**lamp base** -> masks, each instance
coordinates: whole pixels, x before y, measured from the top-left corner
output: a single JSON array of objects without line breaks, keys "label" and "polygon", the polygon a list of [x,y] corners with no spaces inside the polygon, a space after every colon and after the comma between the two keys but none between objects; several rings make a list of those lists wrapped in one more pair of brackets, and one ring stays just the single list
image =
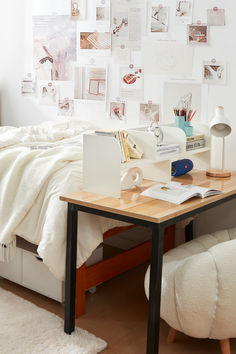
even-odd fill
[{"label": "lamp base", "polygon": [[206,175],[210,177],[226,178],[231,176],[231,172],[227,170],[217,169],[210,169],[206,171]]}]

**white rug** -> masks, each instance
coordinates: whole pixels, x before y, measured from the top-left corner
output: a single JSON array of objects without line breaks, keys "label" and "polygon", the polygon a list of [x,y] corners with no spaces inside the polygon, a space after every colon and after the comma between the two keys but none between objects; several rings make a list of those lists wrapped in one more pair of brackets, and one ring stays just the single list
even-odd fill
[{"label": "white rug", "polygon": [[46,354],[96,354],[106,348],[107,343],[84,330],[77,328],[72,335],[66,335],[63,330],[64,325],[63,320],[55,315],[50,313],[11,293],[0,288],[0,354],[37,354],[41,353]]}]

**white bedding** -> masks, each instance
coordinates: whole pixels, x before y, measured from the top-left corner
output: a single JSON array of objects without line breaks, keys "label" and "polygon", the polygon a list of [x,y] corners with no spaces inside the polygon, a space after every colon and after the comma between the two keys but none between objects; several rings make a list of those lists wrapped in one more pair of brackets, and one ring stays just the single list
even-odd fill
[{"label": "white bedding", "polygon": [[[38,245],[38,252],[43,261],[58,279],[64,279],[65,269],[65,253],[67,204],[59,200],[59,196],[63,194],[73,192],[82,187],[82,134],[94,128],[90,125],[80,121],[66,120],[59,123],[46,123],[42,125],[19,128],[5,127],[0,128],[0,203],[1,207],[0,218],[0,243],[8,245],[14,245],[14,235],[17,234],[30,242]],[[82,265],[89,257],[93,251],[102,241],[104,232],[112,227],[125,224],[112,220],[83,213],[79,213],[77,266]],[[52,146],[52,149],[42,150],[30,150],[31,145],[43,145]],[[0,253],[0,257],[9,256],[8,248],[1,247],[4,252]]]}]

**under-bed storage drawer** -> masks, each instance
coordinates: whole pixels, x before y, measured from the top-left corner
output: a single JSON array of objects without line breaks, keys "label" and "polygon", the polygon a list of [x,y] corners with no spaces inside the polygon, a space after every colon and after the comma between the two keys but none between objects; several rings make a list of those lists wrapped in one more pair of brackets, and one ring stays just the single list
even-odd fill
[{"label": "under-bed storage drawer", "polygon": [[17,283],[21,284],[22,278],[22,251],[17,248],[16,249],[16,254],[14,258],[9,262],[0,262],[0,276],[7,279]]},{"label": "under-bed storage drawer", "polygon": [[47,267],[43,263],[36,255],[23,251],[22,252],[22,285],[44,295],[54,299],[60,302],[64,302],[64,282],[60,281],[54,277]]}]

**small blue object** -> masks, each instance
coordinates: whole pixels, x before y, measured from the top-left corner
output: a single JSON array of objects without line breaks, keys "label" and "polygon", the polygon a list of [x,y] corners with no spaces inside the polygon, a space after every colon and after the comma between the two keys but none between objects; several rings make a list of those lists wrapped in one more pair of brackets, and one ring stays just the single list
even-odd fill
[{"label": "small blue object", "polygon": [[189,159],[182,159],[184,160],[180,160],[173,162],[172,163],[172,175],[173,177],[177,177],[185,174],[189,172],[193,169],[193,162]]}]

